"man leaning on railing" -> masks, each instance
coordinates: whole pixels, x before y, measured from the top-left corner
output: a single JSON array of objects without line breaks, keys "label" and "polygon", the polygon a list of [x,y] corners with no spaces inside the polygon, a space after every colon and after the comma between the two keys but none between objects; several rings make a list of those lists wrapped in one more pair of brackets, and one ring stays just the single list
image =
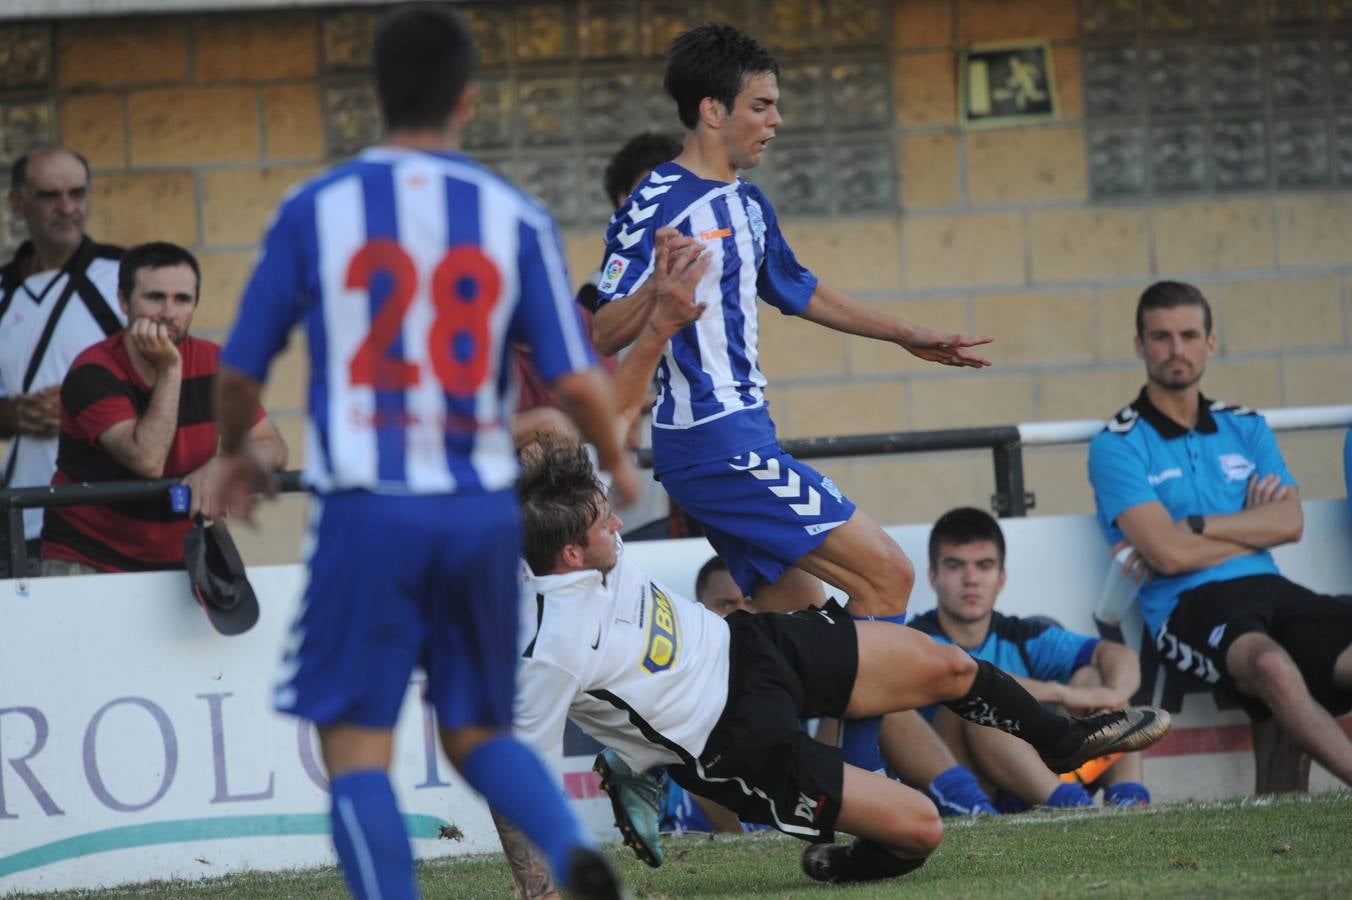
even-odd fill
[{"label": "man leaning on railing", "polygon": [[[54,486],[74,483],[181,477],[193,493],[188,517],[172,509],[165,498],[47,509],[43,531],[41,575],[57,575],[173,569],[182,567],[184,537],[197,513],[209,519],[216,514],[203,487],[218,449],[212,386],[218,368],[219,346],[188,334],[199,301],[200,269],[191,252],[170,243],[150,243],[127,250],[119,269],[118,298],[129,324],[77,356],[61,387],[61,424]],[[288,455],[284,442],[260,405],[255,412],[250,436],[268,468],[283,469]]]}]

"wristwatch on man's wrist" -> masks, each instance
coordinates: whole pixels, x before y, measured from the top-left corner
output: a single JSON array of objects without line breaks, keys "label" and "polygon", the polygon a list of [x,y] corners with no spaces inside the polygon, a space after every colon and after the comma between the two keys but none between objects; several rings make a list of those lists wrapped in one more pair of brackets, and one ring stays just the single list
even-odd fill
[{"label": "wristwatch on man's wrist", "polygon": [[1204,533],[1206,522],[1204,516],[1197,514],[1193,514],[1186,517],[1187,523],[1190,529],[1194,534],[1201,535]]}]

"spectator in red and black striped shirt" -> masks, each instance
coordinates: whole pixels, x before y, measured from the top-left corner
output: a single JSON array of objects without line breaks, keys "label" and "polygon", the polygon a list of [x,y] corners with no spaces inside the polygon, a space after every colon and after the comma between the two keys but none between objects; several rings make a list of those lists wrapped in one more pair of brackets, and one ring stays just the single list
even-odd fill
[{"label": "spectator in red and black striped shirt", "polygon": [[[162,241],[132,248],[121,258],[117,298],[129,322],[124,329],[85,350],[75,359],[61,387],[61,417],[57,467],[52,484],[180,477],[192,490],[192,512],[213,518],[205,485],[217,448],[212,384],[218,368],[219,346],[188,334],[199,299],[200,267],[190,251]],[[182,566],[184,537],[193,519],[172,512],[166,498],[112,504],[49,509],[44,520],[41,573],[47,575],[175,569]],[[260,405],[249,434],[266,467],[284,468],[288,450]]]}]

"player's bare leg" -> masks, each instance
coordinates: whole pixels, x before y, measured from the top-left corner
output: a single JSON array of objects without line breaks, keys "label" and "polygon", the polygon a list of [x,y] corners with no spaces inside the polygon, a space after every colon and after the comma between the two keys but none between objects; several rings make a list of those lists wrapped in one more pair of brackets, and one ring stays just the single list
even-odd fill
[{"label": "player's bare leg", "polygon": [[888,713],[883,719],[879,740],[882,756],[892,770],[906,783],[923,791],[938,807],[942,816],[998,815],[997,810],[971,770],[966,759],[960,760],[931,725],[918,711],[908,710]]},{"label": "player's bare leg", "polygon": [[1352,690],[1352,646],[1348,646],[1336,659],[1333,676],[1333,683],[1342,690]]},{"label": "player's bare leg", "polygon": [[858,643],[859,664],[855,681],[845,716],[851,718],[882,715],[896,710],[922,708],[933,703],[960,698],[970,690],[978,670],[978,663],[961,648],[951,644],[939,644],[923,632],[886,623],[861,621],[855,623]]},{"label": "player's bare leg", "polygon": [[[1352,742],[1329,713],[1311,696],[1299,669],[1286,651],[1268,635],[1251,631],[1235,639],[1226,653],[1226,668],[1240,691],[1263,700],[1280,724],[1311,757],[1348,785],[1352,785]],[[1335,663],[1335,683],[1349,653],[1345,650]]]},{"label": "player's bare leg", "polygon": [[1032,744],[1053,771],[1071,771],[1088,759],[1117,750],[1137,750],[1154,743],[1169,730],[1170,719],[1164,711],[1142,707],[1074,719],[1049,712],[1009,675],[986,662],[978,662],[954,645],[939,645],[918,631],[883,622],[856,622],[859,661],[855,683],[845,717],[874,716],[893,710],[918,708],[941,702],[967,720],[1013,732]]},{"label": "player's bare leg", "polygon": [[412,850],[388,775],[393,745],[393,730],[343,722],[318,727],[321,752],[328,776],[331,799],[331,823],[334,846],[347,884],[358,898],[380,896],[400,900],[410,900],[417,895]]},{"label": "player's bare leg", "polygon": [[914,581],[914,568],[910,560],[892,538],[867,514],[857,509],[845,524],[831,530],[821,544],[796,561],[796,567],[843,591],[849,599],[849,612],[855,616],[897,616],[905,613]]},{"label": "player's bare leg", "polygon": [[833,882],[867,881],[900,876],[920,867],[941,842],[943,827],[937,808],[924,794],[882,775],[845,765],[841,808],[835,824],[839,829],[858,836],[851,845],[815,844],[805,849],[802,859],[804,871],[815,880]]},{"label": "player's bare leg", "polygon": [[936,728],[943,727],[944,735],[955,735],[976,767],[993,785],[1015,795],[1031,806],[1043,804],[1062,783],[1049,769],[1032,746],[1016,737],[994,729],[980,726],[960,719],[950,711],[943,709],[935,717]]},{"label": "player's bare leg", "polygon": [[803,569],[790,567],[772,584],[761,584],[752,593],[751,602],[757,613],[775,612],[789,613],[811,606],[821,607],[826,601],[826,594],[820,580]]},{"label": "player's bare leg", "polygon": [[883,755],[891,767],[907,782],[914,785],[927,785],[943,772],[958,764],[955,756],[920,714],[912,709],[887,714],[884,718],[880,739]]},{"label": "player's bare leg", "polygon": [[375,769],[383,771],[388,770],[392,759],[393,733],[390,729],[374,728],[347,723],[336,723],[317,728],[321,751],[327,774],[330,779],[355,771]]}]

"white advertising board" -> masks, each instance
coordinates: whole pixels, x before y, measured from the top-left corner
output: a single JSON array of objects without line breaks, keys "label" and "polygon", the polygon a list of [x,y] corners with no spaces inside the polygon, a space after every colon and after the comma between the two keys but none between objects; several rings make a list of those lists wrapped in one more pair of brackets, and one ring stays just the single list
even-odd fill
[{"label": "white advertising board", "polygon": [[[270,695],[284,640],[296,607],[304,572],[297,566],[252,568],[262,614],[253,631],[230,639],[215,634],[190,596],[185,574],[166,573],[0,581],[0,896],[165,879],[210,877],[247,869],[276,870],[332,864],[325,784],[311,731],[271,711]],[[1095,633],[1091,611],[1108,564],[1106,546],[1089,517],[1007,519],[1009,581],[998,608],[1019,615],[1048,614],[1069,628]],[[394,784],[419,857],[495,850],[498,843],[486,810],[439,754],[415,683],[410,689],[399,725]],[[1246,793],[1252,786],[1251,756],[1222,740],[1247,728],[1240,712],[1218,710],[1208,693],[1189,693],[1182,704],[1175,732],[1197,734],[1197,741],[1149,762],[1148,781],[1158,800]],[[1305,503],[1306,529],[1302,543],[1278,550],[1278,560],[1287,575],[1318,590],[1352,594],[1352,534],[1343,500]],[[687,593],[710,550],[702,539],[628,544],[654,578]],[[596,788],[589,753],[552,760],[580,811],[602,839],[613,837],[607,804]],[[889,529],[918,567],[911,611],[931,609],[934,598],[924,575],[928,525]],[[1128,642],[1137,646],[1142,628],[1135,613],[1123,623]],[[1156,697],[1167,695],[1168,681],[1151,672]],[[461,840],[440,838],[442,825],[460,830]]]}]

